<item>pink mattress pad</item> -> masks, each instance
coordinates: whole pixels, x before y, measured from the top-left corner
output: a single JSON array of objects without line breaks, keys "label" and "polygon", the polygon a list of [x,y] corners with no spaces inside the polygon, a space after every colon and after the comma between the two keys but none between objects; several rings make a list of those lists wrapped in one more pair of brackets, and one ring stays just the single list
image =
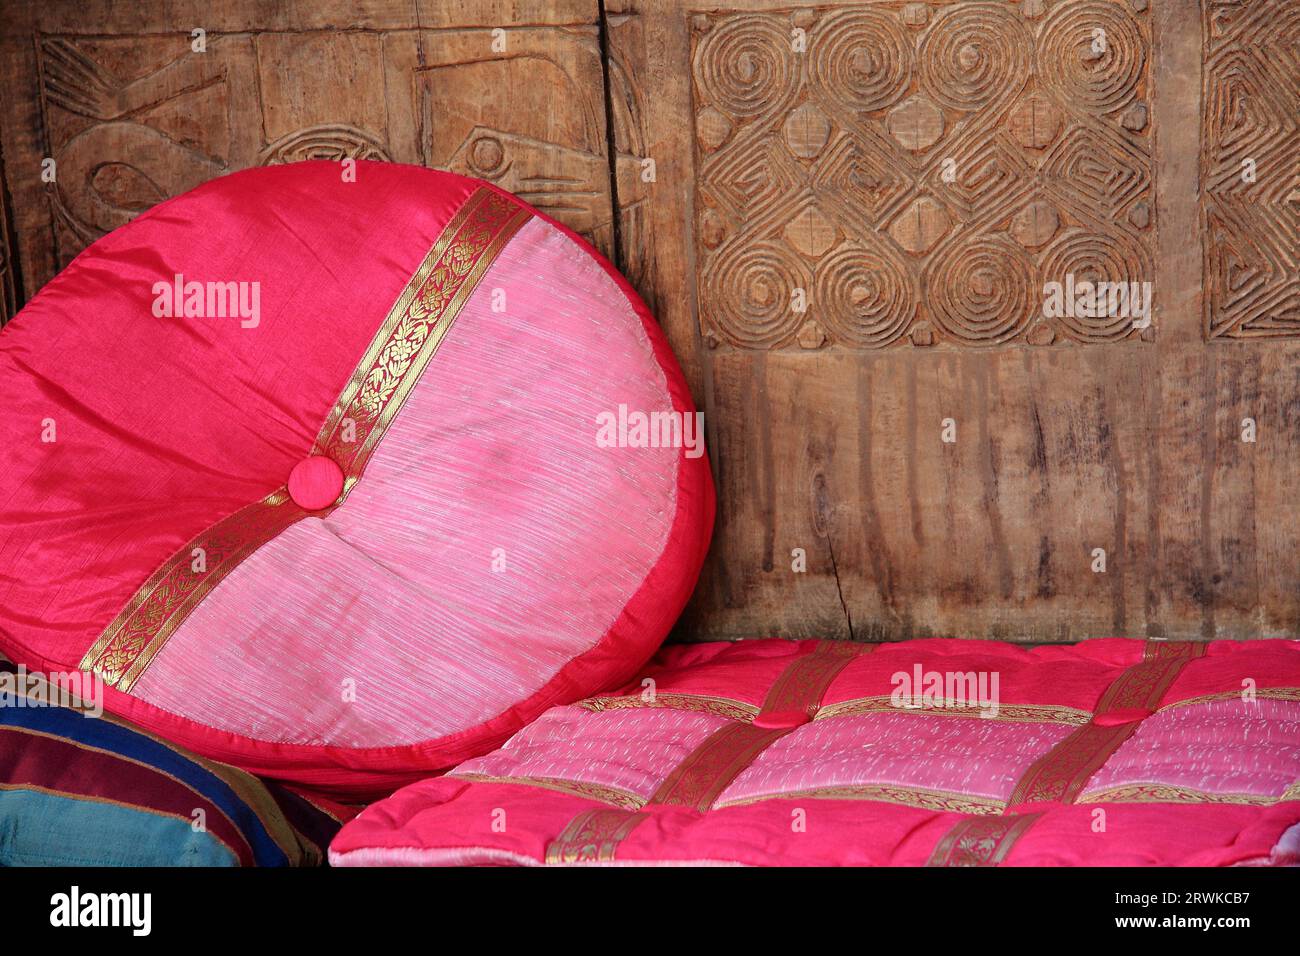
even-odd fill
[{"label": "pink mattress pad", "polygon": [[368,808],[339,832],[330,850],[334,865],[617,864],[858,865],[1217,865],[1300,863],[1300,641],[1190,643],[1115,639],[1029,649],[1002,643],[933,639],[878,645],[767,640],[668,647],[638,679],[616,692],[550,710],[495,752],[462,764],[444,777],[419,782]]}]

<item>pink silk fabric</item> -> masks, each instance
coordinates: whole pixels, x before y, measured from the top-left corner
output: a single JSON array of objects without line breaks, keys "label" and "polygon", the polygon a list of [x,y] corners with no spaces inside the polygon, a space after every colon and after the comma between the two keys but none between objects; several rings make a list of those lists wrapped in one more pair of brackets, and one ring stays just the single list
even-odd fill
[{"label": "pink silk fabric", "polygon": [[[850,660],[821,696],[812,720],[767,743],[702,809],[650,799],[704,738],[722,725],[751,722],[780,673],[815,646],[815,642],[752,641],[665,648],[642,676],[617,693],[554,709],[494,753],[467,762],[441,778],[421,781],[366,809],[339,833],[330,850],[334,865],[540,865],[582,815],[600,810],[612,821],[587,849],[608,845],[596,865],[974,865],[1210,865],[1299,863],[1300,804],[1300,641],[1212,642],[1178,669],[1149,716],[1093,770],[1083,763],[1077,795],[1021,801],[1016,782],[1091,726],[1109,688],[1144,660],[1143,642],[1105,638],[1070,647],[1021,648],[1010,644],[934,639],[882,645]],[[890,700],[900,674],[913,675],[918,664],[923,673],[998,674],[997,712],[944,698],[905,708]],[[641,817],[620,836],[609,837],[628,813]],[[1243,678],[1254,682],[1243,699]]]},{"label": "pink silk fabric", "polygon": [[[619,408],[690,415],[694,407],[663,336],[622,278],[577,236],[535,214],[500,249],[382,438],[359,481],[336,510],[295,523],[245,557],[183,620],[126,694],[108,689],[108,707],[208,755],[339,794],[374,795],[491,749],[545,708],[626,680],[660,644],[693,586],[712,525],[712,492],[706,460],[677,447],[597,447],[597,416]],[[0,648],[37,669],[72,669],[150,574],[207,527],[279,488],[304,456],[393,304],[450,221],[482,183],[418,168],[361,163],[356,183],[342,182],[337,163],[308,163],[235,174],[163,205],[99,242],[37,296],[0,338],[0,385],[17,458],[0,498]],[[262,320],[252,329],[230,319],[156,319],[148,312],[151,283],[175,272],[193,278],[260,281]],[[47,446],[35,439],[45,416],[58,419],[58,442]]]},{"label": "pink silk fabric", "polygon": [[[191,614],[136,685],[135,694],[151,704],[223,730],[288,743],[365,747],[413,744],[483,722],[538,691],[572,658],[590,649],[607,632],[663,552],[675,512],[679,448],[601,449],[594,442],[596,415],[621,403],[655,412],[672,410],[665,379],[642,329],[609,320],[619,289],[597,263],[550,224],[534,218],[511,240],[474,294],[377,451],[357,489],[328,517],[298,523],[250,557]],[[350,677],[356,684],[355,700],[344,700],[340,681]],[[504,312],[491,308],[498,290],[507,298]],[[303,696],[302,685],[340,691]]]}]

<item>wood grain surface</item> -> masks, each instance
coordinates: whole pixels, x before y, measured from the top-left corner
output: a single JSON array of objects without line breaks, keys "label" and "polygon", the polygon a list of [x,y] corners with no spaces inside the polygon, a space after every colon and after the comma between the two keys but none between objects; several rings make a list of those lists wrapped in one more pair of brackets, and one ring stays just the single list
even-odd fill
[{"label": "wood grain surface", "polygon": [[[314,157],[361,157],[424,164],[494,180],[586,235],[630,277],[660,318],[704,413],[719,496],[719,524],[705,574],[676,636],[689,640],[768,636],[891,639],[938,635],[1054,643],[1108,635],[1252,638],[1300,634],[1300,75],[1300,5],[1257,0],[943,0],[800,4],[777,0],[537,0],[111,3],[22,0],[5,5],[0,36],[6,94],[0,117],[0,307],[8,316],[87,244],[157,202],[229,170]],[[1044,283],[1076,279],[1152,283],[1151,324],[1123,316],[1044,315]],[[57,161],[57,182],[41,181],[43,159]],[[206,52],[192,50],[192,29],[206,30]]]}]

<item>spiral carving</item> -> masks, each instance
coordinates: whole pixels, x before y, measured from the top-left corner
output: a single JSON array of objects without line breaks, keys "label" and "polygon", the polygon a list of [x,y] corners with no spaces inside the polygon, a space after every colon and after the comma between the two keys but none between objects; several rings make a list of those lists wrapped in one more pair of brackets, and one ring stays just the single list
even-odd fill
[{"label": "spiral carving", "polygon": [[770,348],[788,339],[804,316],[792,309],[792,296],[796,288],[809,289],[808,283],[782,244],[769,242],[734,242],[721,249],[705,276],[704,293],[708,315],[728,340],[745,347]]},{"label": "spiral carving", "polygon": [[[1087,230],[1075,230],[1062,235],[1050,245],[1043,259],[1041,273],[1045,281],[1065,282],[1067,275],[1073,275],[1076,283],[1087,281],[1119,283],[1150,281],[1154,279],[1148,257],[1139,246],[1118,233],[1105,234]],[[1116,313],[1090,317],[1066,314],[1057,320],[1071,336],[1080,341],[1094,343],[1118,341],[1133,332],[1134,315]]]},{"label": "spiral carving", "polygon": [[1023,331],[1040,304],[1032,264],[1022,249],[1002,239],[976,238],[945,252],[933,261],[926,281],[927,297],[936,320],[949,335],[964,345],[994,345],[1007,341]]},{"label": "spiral carving", "polygon": [[901,98],[906,91],[912,72],[912,44],[897,20],[885,12],[867,9],[847,11],[829,17],[818,26],[812,47],[811,74],[824,97],[835,103],[842,103],[857,110],[874,111],[886,108]]},{"label": "spiral carving", "polygon": [[348,158],[366,160],[391,161],[382,144],[372,134],[352,127],[336,124],[324,124],[295,131],[281,138],[264,149],[259,159],[261,165],[272,165],[319,159],[339,161]]},{"label": "spiral carving", "polygon": [[817,314],[839,344],[870,348],[884,348],[903,335],[915,316],[918,298],[911,278],[903,265],[882,249],[870,248],[865,242],[843,246],[820,261],[815,278],[817,294],[814,300]]},{"label": "spiral carving", "polygon": [[1058,5],[1043,29],[1037,53],[1039,74],[1044,84],[1056,94],[1063,103],[1102,113],[1108,113],[1125,106],[1133,97],[1145,69],[1145,42],[1137,25],[1122,5],[1106,2],[1078,2]]},{"label": "spiral carving", "polygon": [[919,63],[920,80],[928,95],[944,106],[965,111],[981,110],[1004,100],[1022,88],[1030,70],[1032,40],[1021,18],[1006,4],[978,3],[949,8],[939,16],[922,41]]},{"label": "spiral carving", "polygon": [[797,65],[788,34],[773,19],[745,16],[728,19],[715,26],[697,47],[693,69],[695,80],[706,99],[736,118],[754,117],[780,106],[793,91],[799,81]]},{"label": "spiral carving", "polygon": [[[1154,245],[1150,110],[1149,7],[1132,0],[969,0],[906,4],[900,1],[762,11],[702,10],[689,18],[698,178],[695,241],[699,318],[711,344],[756,349],[984,348],[1020,343],[1038,347],[1135,339],[1131,317],[1043,317],[1044,283],[1063,272],[1149,279]],[[808,312],[796,312],[791,292],[808,289]],[[1066,236],[1086,230],[1091,238],[1078,246]],[[805,30],[806,50],[791,48]]]}]

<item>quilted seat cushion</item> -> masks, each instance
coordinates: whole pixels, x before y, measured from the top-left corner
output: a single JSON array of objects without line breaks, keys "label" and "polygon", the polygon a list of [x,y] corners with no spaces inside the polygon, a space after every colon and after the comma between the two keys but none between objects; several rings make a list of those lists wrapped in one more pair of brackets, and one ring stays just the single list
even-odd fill
[{"label": "quilted seat cushion", "polygon": [[494,753],[464,763],[443,778],[421,781],[368,808],[341,830],[329,851],[335,865],[619,864],[864,865],[1210,865],[1300,862],[1300,643],[1283,641],[1189,643],[1103,639],[1072,646],[1024,648],[1008,644],[937,639],[869,646],[838,643],[759,641],[666,648],[641,677],[620,691],[549,711]]},{"label": "quilted seat cushion", "polygon": [[211,758],[344,795],[376,795],[489,750],[544,710],[627,680],[657,649],[691,592],[712,529],[713,491],[693,404],[663,334],[626,282],[587,243],[511,196],[478,181],[416,167],[360,162],[352,180],[342,164],[320,161],[250,170],[215,180],[154,208],[93,245],[47,285],[0,335],[0,436],[10,460],[0,474],[0,649],[35,671],[85,670],[103,678],[107,708]]}]

